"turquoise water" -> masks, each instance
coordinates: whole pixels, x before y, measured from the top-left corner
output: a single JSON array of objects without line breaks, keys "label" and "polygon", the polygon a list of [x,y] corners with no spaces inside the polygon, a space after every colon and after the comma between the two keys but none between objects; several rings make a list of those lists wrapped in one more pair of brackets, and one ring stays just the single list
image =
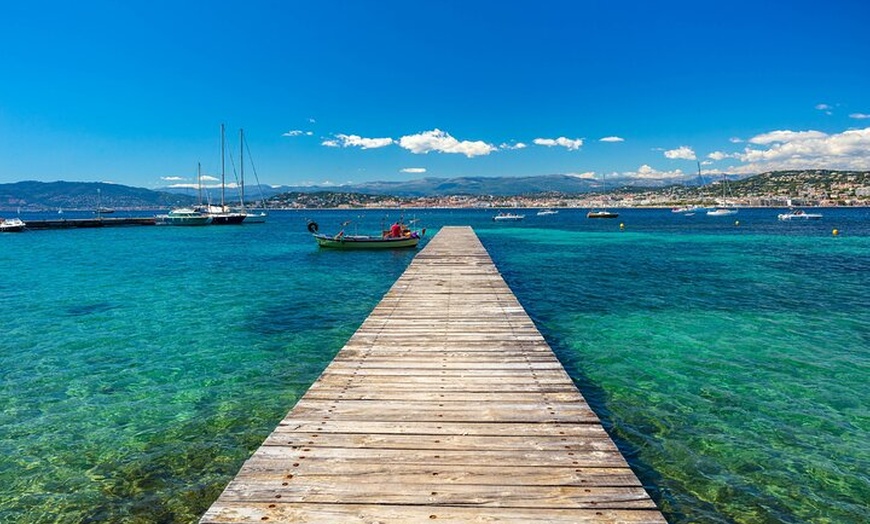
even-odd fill
[{"label": "turquoise water", "polygon": [[[441,225],[471,224],[498,266],[671,522],[865,522],[870,496],[870,392],[870,211],[826,210],[822,222],[778,223],[775,210],[742,210],[737,217],[681,217],[664,210],[624,210],[617,221],[586,220],[582,211],[566,211],[513,224],[492,223],[491,212],[467,210],[418,211],[431,236]],[[142,227],[32,232],[0,236],[0,334],[0,522],[195,522],[251,453],[299,398],[411,261],[415,251],[345,253],[317,250],[305,229],[305,219],[314,217],[327,232],[345,218],[357,218],[368,231],[377,229],[387,212],[274,212],[267,224],[202,228]]]}]

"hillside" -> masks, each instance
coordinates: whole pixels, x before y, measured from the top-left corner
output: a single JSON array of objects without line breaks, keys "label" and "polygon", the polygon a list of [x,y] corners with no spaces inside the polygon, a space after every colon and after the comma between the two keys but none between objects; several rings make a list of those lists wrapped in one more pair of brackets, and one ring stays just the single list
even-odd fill
[{"label": "hillside", "polygon": [[[740,180],[728,180],[725,192],[729,198],[742,199],[800,199],[810,201],[835,201],[864,196],[863,192],[870,189],[870,171],[797,170],[792,171],[779,171],[764,173]],[[723,192],[722,181],[718,180],[701,187],[671,186],[657,192],[669,196],[676,202],[696,202],[719,199]]]},{"label": "hillside", "polygon": [[15,210],[40,211],[58,209],[96,209],[99,205],[116,209],[160,209],[175,206],[192,204],[195,200],[193,196],[175,194],[115,184],[80,182],[49,182],[24,181],[10,184],[0,184],[0,210]]}]

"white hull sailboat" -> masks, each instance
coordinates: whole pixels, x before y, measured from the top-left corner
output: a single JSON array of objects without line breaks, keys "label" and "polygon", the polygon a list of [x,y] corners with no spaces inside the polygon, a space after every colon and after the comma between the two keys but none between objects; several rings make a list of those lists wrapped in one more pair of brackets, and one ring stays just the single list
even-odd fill
[{"label": "white hull sailboat", "polygon": [[726,194],[727,190],[727,178],[723,173],[722,188],[722,201],[723,205],[707,212],[707,216],[727,216],[736,215],[739,211],[735,208],[727,206],[727,198]]},{"label": "white hull sailboat", "polygon": [[[265,211],[253,212],[245,208],[245,197],[244,152],[247,148],[247,144],[244,137],[243,129],[240,129],[239,135],[240,137],[240,196],[242,211],[245,215],[244,224],[259,223],[265,223],[268,216]],[[257,188],[261,191],[261,200],[265,206],[265,202],[263,198],[255,168],[254,173],[257,184]],[[248,156],[250,157],[250,150]]]},{"label": "white hull sailboat", "polygon": [[[613,212],[609,211],[605,208],[600,210],[593,209],[588,212],[586,216],[591,219],[609,219],[618,218],[619,214],[617,212]],[[602,199],[606,192],[606,175],[602,174]]]}]

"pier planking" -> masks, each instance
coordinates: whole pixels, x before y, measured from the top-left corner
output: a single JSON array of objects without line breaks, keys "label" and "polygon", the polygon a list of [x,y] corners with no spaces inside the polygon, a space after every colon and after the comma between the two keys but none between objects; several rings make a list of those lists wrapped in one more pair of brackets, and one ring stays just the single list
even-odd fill
[{"label": "pier planking", "polygon": [[662,523],[666,522],[496,268],[470,227],[445,227],[424,248],[313,385],[244,466],[201,519],[202,524],[253,522],[470,522],[595,522]]}]

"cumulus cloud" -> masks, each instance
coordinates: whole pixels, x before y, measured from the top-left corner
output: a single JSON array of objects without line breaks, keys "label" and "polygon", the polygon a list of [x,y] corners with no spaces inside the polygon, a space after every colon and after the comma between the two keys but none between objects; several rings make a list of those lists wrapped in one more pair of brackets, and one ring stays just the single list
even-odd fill
[{"label": "cumulus cloud", "polygon": [[669,159],[696,160],[697,158],[695,153],[690,147],[686,146],[682,146],[676,149],[668,150],[664,151],[664,156]]},{"label": "cumulus cloud", "polygon": [[728,158],[733,158],[735,154],[731,154],[720,151],[715,151],[708,154],[707,158],[715,161],[719,161]]},{"label": "cumulus cloud", "polygon": [[635,172],[624,173],[624,175],[632,178],[645,179],[670,179],[683,178],[687,175],[678,169],[673,171],[660,171],[646,164],[642,164]]},{"label": "cumulus cloud", "polygon": [[822,103],[815,105],[815,109],[822,111],[827,111],[829,110],[833,108],[828,104]]},{"label": "cumulus cloud", "polygon": [[398,142],[399,146],[416,154],[426,154],[432,151],[443,153],[462,154],[470,158],[477,156],[487,155],[497,150],[494,145],[481,141],[459,141],[448,133],[437,129],[413,135],[402,136]]},{"label": "cumulus cloud", "polygon": [[870,169],[870,128],[848,130],[841,133],[831,134],[811,130],[805,131],[780,130],[762,134],[749,140],[750,146],[733,156],[745,164],[734,169],[734,173],[754,173],[773,170],[808,169],[829,169],[862,170]]},{"label": "cumulus cloud", "polygon": [[624,142],[624,139],[620,137],[616,136],[607,136],[609,137],[604,137],[599,140],[601,142],[609,142],[613,143],[620,142]]},{"label": "cumulus cloud", "polygon": [[517,150],[524,149],[528,146],[524,143],[521,142],[511,143],[512,144],[505,143],[499,144],[499,149],[506,150]]},{"label": "cumulus cloud", "polygon": [[805,131],[776,130],[774,131],[758,135],[748,141],[753,144],[761,144],[761,145],[777,143],[783,143],[822,138],[827,136],[825,133],[813,130]]},{"label": "cumulus cloud", "polygon": [[400,170],[400,172],[405,173],[416,173],[414,174],[424,173],[427,171],[425,168],[404,168]]},{"label": "cumulus cloud", "polygon": [[850,118],[855,119],[860,119],[858,120],[865,119],[870,119],[870,114],[860,113],[853,113],[849,115]]},{"label": "cumulus cloud", "polygon": [[328,147],[358,147],[362,149],[372,149],[385,147],[394,144],[393,138],[366,138],[356,135],[336,134],[334,139],[326,139],[321,144]]},{"label": "cumulus cloud", "polygon": [[543,138],[537,138],[532,141],[536,144],[543,146],[552,147],[557,146],[564,147],[569,150],[577,150],[582,147],[584,142],[583,139],[569,139],[565,137],[560,137],[555,139]]},{"label": "cumulus cloud", "polygon": [[728,140],[732,143],[743,143],[744,141],[744,140],[738,137],[732,137]]}]

